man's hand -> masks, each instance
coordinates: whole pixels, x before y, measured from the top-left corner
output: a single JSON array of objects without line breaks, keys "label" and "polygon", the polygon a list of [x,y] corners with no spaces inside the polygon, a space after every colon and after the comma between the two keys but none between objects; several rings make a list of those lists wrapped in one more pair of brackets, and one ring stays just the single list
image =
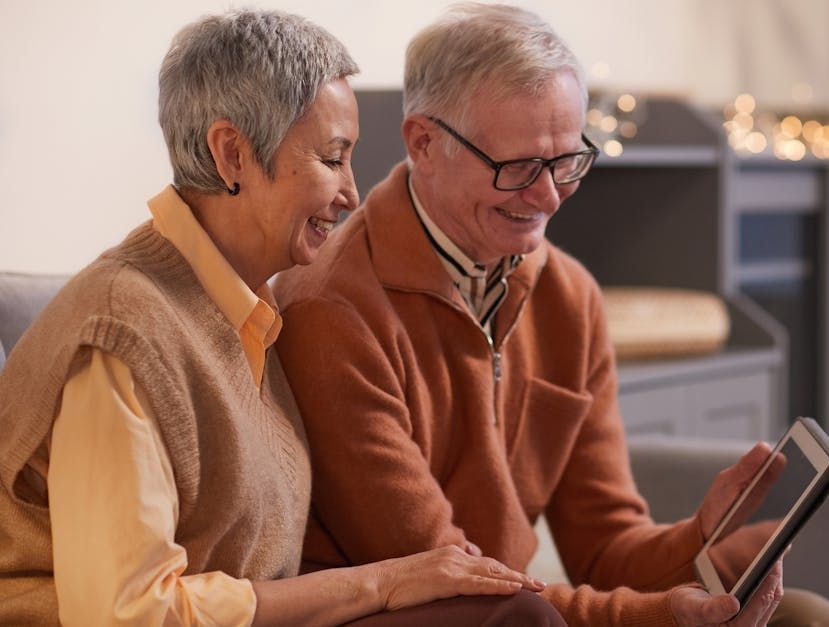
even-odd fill
[{"label": "man's hand", "polygon": [[736,463],[718,474],[708,491],[697,513],[704,538],[708,539],[712,534],[723,517],[763,464],[767,460],[771,450],[768,444],[761,442],[756,445]]},{"label": "man's hand", "polygon": [[750,627],[766,625],[783,596],[782,572],[782,561],[778,561],[766,577],[749,602],[737,618],[733,618],[740,609],[736,598],[727,594],[712,596],[701,588],[689,586],[673,590],[670,599],[670,605],[676,621],[680,627],[693,627],[713,625],[725,625],[731,627]]}]

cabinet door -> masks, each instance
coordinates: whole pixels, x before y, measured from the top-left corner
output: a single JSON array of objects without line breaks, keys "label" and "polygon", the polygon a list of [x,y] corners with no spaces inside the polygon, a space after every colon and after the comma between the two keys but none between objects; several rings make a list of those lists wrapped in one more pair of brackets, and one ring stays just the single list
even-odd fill
[{"label": "cabinet door", "polygon": [[736,438],[750,440],[766,439],[769,435],[769,430],[772,382],[769,372],[756,373],[688,384],[685,389],[687,400],[689,430],[691,434],[703,437]]},{"label": "cabinet door", "polygon": [[632,392],[620,391],[619,404],[627,436],[647,434],[682,435],[687,433],[685,416],[686,412],[683,388],[678,386],[672,387],[660,387]]},{"label": "cabinet door", "polygon": [[657,434],[677,436],[694,436],[710,438],[728,438],[748,440],[768,439],[770,435],[770,424],[773,382],[769,371],[760,371],[755,373],[731,375],[715,379],[674,384],[643,390],[620,392],[619,403],[627,435]]}]

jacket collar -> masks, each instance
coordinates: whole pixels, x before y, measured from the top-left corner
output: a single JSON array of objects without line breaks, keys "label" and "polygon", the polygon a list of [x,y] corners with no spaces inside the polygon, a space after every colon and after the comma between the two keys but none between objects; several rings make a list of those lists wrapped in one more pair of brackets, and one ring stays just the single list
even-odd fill
[{"label": "jacket collar", "polygon": [[[409,172],[407,164],[403,162],[396,165],[385,180],[379,183],[367,196],[364,206],[366,225],[373,264],[379,280],[388,289],[428,293],[465,308],[461,297],[430,243],[417,217],[408,189],[407,183]],[[508,278],[509,294],[501,308],[508,319],[518,314],[517,308],[534,286],[548,257],[548,246],[543,245],[526,255],[523,261]]]}]

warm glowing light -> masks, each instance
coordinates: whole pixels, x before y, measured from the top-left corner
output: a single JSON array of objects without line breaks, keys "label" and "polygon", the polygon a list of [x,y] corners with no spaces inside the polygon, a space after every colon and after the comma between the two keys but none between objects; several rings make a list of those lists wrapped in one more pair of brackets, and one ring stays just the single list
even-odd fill
[{"label": "warm glowing light", "polygon": [[611,133],[616,130],[618,124],[618,120],[614,116],[608,115],[603,118],[599,126],[601,130],[607,133]]},{"label": "warm glowing light", "polygon": [[792,99],[799,104],[808,104],[812,102],[813,98],[813,88],[807,83],[803,82],[799,82],[792,87]]},{"label": "warm glowing light", "polygon": [[586,120],[588,124],[595,127],[599,126],[604,115],[600,109],[592,108],[587,112],[586,116]]},{"label": "warm glowing light", "polygon": [[823,137],[824,131],[823,126],[815,120],[808,120],[803,125],[802,134],[805,139],[810,142],[815,142],[819,140]]},{"label": "warm glowing light", "polygon": [[812,145],[811,149],[814,156],[823,159],[829,159],[829,141],[825,140],[821,140]]},{"label": "warm glowing light", "polygon": [[617,103],[617,107],[622,111],[628,113],[632,112],[636,106],[636,100],[634,96],[630,94],[623,94],[618,98]]},{"label": "warm glowing light", "polygon": [[620,156],[623,152],[623,146],[619,141],[615,140],[610,140],[605,142],[603,146],[603,150],[606,155],[610,157],[616,157]]},{"label": "warm glowing light", "polygon": [[756,104],[754,97],[751,94],[745,93],[737,96],[734,103],[735,109],[740,113],[750,114],[755,110]]},{"label": "warm glowing light", "polygon": [[733,119],[738,128],[748,131],[752,129],[754,125],[754,121],[752,116],[748,113],[741,112],[735,115]]},{"label": "warm glowing light", "polygon": [[811,146],[811,151],[814,156],[822,159],[829,158],[829,144],[822,141],[815,142]]},{"label": "warm glowing light", "polygon": [[591,73],[595,78],[604,79],[609,77],[610,73],[610,65],[606,62],[600,61],[593,64],[591,68]]},{"label": "warm glowing light", "polygon": [[[829,124],[815,119],[804,119],[796,115],[779,116],[772,111],[759,110],[755,99],[750,93],[742,93],[724,107],[722,124],[728,143],[735,151],[743,153],[760,154],[769,151],[781,160],[800,161],[810,154],[820,159],[829,159]],[[801,105],[812,102],[814,95],[813,87],[809,83],[801,82],[792,86],[792,98]]]},{"label": "warm glowing light", "polygon": [[728,142],[731,147],[736,150],[743,150],[745,147],[745,141],[746,133],[738,129],[728,135]]},{"label": "warm glowing light", "polygon": [[763,134],[757,131],[749,133],[745,140],[745,145],[748,150],[753,153],[756,154],[762,153],[767,147],[767,139]]},{"label": "warm glowing light", "polygon": [[630,139],[636,136],[638,129],[637,125],[633,122],[628,120],[620,123],[619,128],[619,132],[621,136],[627,139]]},{"label": "warm glowing light", "polygon": [[794,161],[798,161],[804,158],[806,153],[806,146],[798,140],[790,140],[785,142],[783,150],[787,159]]},{"label": "warm glowing light", "polygon": [[793,139],[800,135],[803,127],[802,122],[795,116],[791,115],[784,118],[781,123],[781,132],[785,137]]}]

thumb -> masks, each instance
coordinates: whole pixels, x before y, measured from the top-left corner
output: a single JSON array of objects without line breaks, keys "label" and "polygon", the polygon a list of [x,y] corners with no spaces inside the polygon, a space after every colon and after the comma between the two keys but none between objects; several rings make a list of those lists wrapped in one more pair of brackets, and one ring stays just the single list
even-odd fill
[{"label": "thumb", "polygon": [[717,624],[725,622],[735,616],[740,611],[740,605],[738,600],[732,595],[726,594],[722,594],[702,600],[701,614],[704,622]]},{"label": "thumb", "polygon": [[758,442],[755,446],[741,457],[730,469],[733,473],[738,483],[746,482],[753,477],[768,458],[771,452],[771,448],[766,442]]}]

